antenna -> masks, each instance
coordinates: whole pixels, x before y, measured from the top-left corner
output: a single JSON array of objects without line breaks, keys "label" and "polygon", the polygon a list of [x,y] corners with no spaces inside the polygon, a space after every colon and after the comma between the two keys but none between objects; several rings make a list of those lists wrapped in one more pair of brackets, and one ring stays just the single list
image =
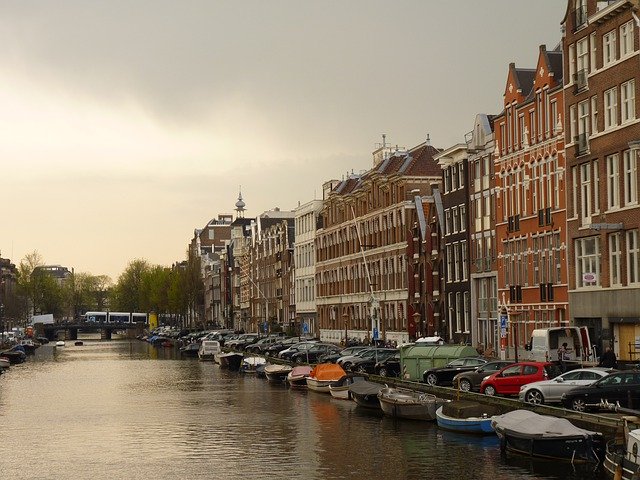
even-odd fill
[{"label": "antenna", "polygon": [[384,149],[386,146],[386,134],[383,133],[382,136],[383,141],[382,146]]}]

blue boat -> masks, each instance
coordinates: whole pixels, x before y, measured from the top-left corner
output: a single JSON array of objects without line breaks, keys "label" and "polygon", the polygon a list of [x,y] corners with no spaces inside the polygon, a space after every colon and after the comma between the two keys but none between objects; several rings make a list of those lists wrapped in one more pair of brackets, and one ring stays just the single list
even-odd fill
[{"label": "blue boat", "polygon": [[443,414],[443,405],[436,410],[436,420],[439,427],[449,430],[459,432],[479,434],[494,434],[495,430],[491,424],[492,418],[491,416],[472,417],[464,418],[456,418]]}]

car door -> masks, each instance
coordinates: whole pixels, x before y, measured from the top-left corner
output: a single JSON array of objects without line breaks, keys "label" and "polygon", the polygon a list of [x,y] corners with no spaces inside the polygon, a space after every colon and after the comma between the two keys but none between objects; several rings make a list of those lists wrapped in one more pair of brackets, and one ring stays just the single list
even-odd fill
[{"label": "car door", "polygon": [[447,365],[443,367],[435,372],[438,378],[438,383],[450,383],[453,377],[458,373],[463,370],[465,365],[466,359],[458,359],[451,362]]},{"label": "car door", "polygon": [[516,387],[517,383],[517,379],[521,374],[522,369],[522,365],[514,365],[504,369],[500,374],[496,375],[495,380],[494,378],[497,393],[504,394],[510,394],[515,391],[517,393],[520,387]]},{"label": "car door", "polygon": [[624,403],[619,404],[622,406],[626,404],[626,391],[624,388],[624,382],[626,374],[622,373],[617,373],[604,378],[591,388],[587,387],[587,393],[585,397],[585,402],[588,404],[595,404],[599,403],[603,400],[606,400],[611,403],[615,403],[624,399]]},{"label": "car door", "polygon": [[543,386],[540,388],[543,390],[543,394],[547,402],[559,401],[563,393],[576,386],[580,385],[579,381],[582,373],[578,370],[572,370],[574,371],[567,372],[553,379],[545,381]]}]

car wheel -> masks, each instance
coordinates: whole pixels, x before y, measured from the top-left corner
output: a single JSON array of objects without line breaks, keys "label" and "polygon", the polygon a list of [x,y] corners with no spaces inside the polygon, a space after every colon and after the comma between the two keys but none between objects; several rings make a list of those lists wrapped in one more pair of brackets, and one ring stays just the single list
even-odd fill
[{"label": "car wheel", "polygon": [[484,390],[484,393],[489,396],[495,396],[496,394],[496,390],[494,386],[492,385],[487,385]]},{"label": "car wheel", "polygon": [[345,362],[342,366],[343,370],[348,371],[346,370],[350,370],[351,364],[350,362]]},{"label": "car wheel", "polygon": [[297,364],[301,364],[303,363],[303,359],[302,357],[298,357],[295,359],[295,363]]},{"label": "car wheel", "polygon": [[459,382],[459,389],[466,392],[471,391],[472,386],[470,381],[467,379],[461,379]]},{"label": "car wheel", "polygon": [[436,386],[438,382],[438,379],[436,374],[431,373],[426,376],[426,381],[429,385]]},{"label": "car wheel", "polygon": [[381,367],[378,373],[381,376],[385,377],[389,376],[386,367]]},{"label": "car wheel", "polygon": [[358,374],[359,373],[366,373],[366,370],[364,366],[360,365],[361,366],[358,366],[356,370]]},{"label": "car wheel", "polygon": [[540,405],[544,404],[544,398],[542,393],[538,390],[531,390],[526,393],[525,398],[525,402],[536,405]]},{"label": "car wheel", "polygon": [[576,398],[572,400],[571,405],[572,409],[575,411],[584,412],[586,409],[586,402],[581,398]]}]

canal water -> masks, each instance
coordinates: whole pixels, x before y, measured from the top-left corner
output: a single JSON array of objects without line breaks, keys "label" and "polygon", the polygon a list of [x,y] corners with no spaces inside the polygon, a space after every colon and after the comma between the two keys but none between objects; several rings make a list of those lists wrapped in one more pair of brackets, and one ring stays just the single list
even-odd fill
[{"label": "canal water", "polygon": [[431,423],[394,420],[362,410],[353,403],[332,399],[330,395],[294,390],[270,384],[265,380],[224,370],[217,365],[179,357],[173,349],[157,349],[143,342],[122,340],[108,342],[85,340],[84,345],[59,347],[44,345],[23,365],[13,366],[0,379],[0,473],[3,478],[48,479],[192,479],[480,479],[493,480],[559,478],[566,479],[605,478],[598,472],[573,470],[571,466],[548,462],[535,463],[521,458],[501,455],[496,437],[474,437],[446,432]]}]

